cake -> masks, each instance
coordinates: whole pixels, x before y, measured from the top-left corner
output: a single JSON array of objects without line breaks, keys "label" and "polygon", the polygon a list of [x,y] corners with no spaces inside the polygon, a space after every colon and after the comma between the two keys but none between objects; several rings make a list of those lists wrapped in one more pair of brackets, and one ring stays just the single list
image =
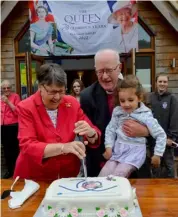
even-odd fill
[{"label": "cake", "polygon": [[134,197],[132,189],[128,179],[120,177],[108,176],[110,177],[83,178],[64,178],[54,181],[49,187],[46,191],[46,193],[42,203],[43,208],[44,216],[61,217],[75,217],[79,216],[102,217],[123,217],[130,216],[129,213],[134,213]]}]

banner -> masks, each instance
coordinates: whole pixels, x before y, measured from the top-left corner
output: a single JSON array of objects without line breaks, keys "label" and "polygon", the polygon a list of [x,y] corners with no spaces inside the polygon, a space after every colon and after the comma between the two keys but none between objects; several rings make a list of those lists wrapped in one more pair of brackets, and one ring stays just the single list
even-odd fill
[{"label": "banner", "polygon": [[93,55],[100,49],[110,48],[117,50],[121,53],[127,53],[133,48],[138,48],[138,31],[136,2],[131,0],[132,1],[29,1],[30,21],[31,51],[33,54],[42,56],[85,55]]}]

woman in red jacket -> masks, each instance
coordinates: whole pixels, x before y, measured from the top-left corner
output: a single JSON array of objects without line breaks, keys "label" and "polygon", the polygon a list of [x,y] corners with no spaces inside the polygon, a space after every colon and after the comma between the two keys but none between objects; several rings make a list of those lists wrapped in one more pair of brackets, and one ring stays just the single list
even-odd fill
[{"label": "woman in red jacket", "polygon": [[12,92],[11,89],[11,85],[9,81],[8,80],[4,80],[1,84],[1,135],[1,142],[3,146],[5,159],[6,160],[7,170],[8,170],[3,176],[3,178],[8,178],[12,176],[13,174],[16,160],[19,153],[19,149],[17,136],[18,132],[18,126],[17,122],[18,122],[16,107],[19,102],[20,102],[20,98],[18,94]]},{"label": "woman in red jacket", "polygon": [[22,178],[30,179],[53,180],[64,177],[74,177],[78,174],[80,166],[80,161],[85,155],[85,146],[82,142],[74,141],[77,134],[84,136],[87,144],[94,148],[99,145],[100,132],[91,122],[83,112],[78,102],[74,97],[65,95],[65,90],[67,81],[66,74],[58,64],[46,64],[41,66],[40,70],[37,76],[39,86],[39,90],[33,95],[23,101],[18,105],[19,121],[19,135],[18,135],[20,146],[20,153],[17,162],[14,177],[19,176]]}]

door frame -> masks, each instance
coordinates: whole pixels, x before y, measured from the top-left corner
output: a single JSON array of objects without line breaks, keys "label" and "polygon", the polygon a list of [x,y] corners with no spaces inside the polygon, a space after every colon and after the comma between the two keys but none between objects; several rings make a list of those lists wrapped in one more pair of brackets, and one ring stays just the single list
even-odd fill
[{"label": "door frame", "polygon": [[25,64],[26,68],[26,72],[27,90],[27,97],[31,95],[32,95],[33,91],[32,90],[32,69],[31,65],[32,61],[37,61],[41,66],[44,62],[44,58],[39,56],[36,56],[30,53],[31,52],[26,52],[25,55],[22,55],[16,56],[15,60],[16,68],[16,86],[17,92],[21,97],[21,80],[20,65],[20,61],[23,61]]}]

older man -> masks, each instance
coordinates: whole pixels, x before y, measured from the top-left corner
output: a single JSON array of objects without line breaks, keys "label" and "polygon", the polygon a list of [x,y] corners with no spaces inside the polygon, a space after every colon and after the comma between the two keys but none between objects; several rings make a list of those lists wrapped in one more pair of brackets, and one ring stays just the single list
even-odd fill
[{"label": "older man", "polygon": [[[104,145],[104,140],[105,130],[111,118],[112,111],[114,106],[113,100],[114,96],[114,90],[118,81],[118,78],[122,78],[120,58],[118,52],[110,49],[104,49],[106,50],[101,50],[96,53],[95,58],[95,69],[98,80],[93,84],[87,88],[83,91],[82,91],[80,100],[81,106],[84,111],[90,119],[94,125],[95,125],[101,130],[102,134],[100,147],[92,150],[87,146],[87,162],[88,176],[93,177],[98,176],[99,173],[105,161],[103,154],[105,150]],[[126,135],[133,137],[147,136],[148,132],[147,128],[136,122],[131,120],[127,120],[123,125],[123,129]]]}]

